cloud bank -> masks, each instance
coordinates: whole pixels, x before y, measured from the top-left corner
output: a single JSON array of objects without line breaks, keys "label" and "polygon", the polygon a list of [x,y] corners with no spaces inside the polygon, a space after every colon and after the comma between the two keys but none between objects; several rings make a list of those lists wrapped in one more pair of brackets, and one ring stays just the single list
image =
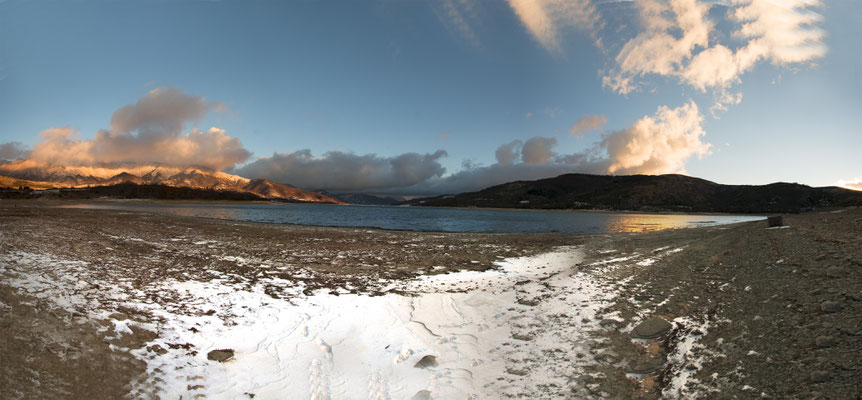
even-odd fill
[{"label": "cloud bank", "polygon": [[247,160],[252,153],[244,149],[240,139],[227,135],[223,129],[214,127],[204,131],[195,128],[184,134],[185,127],[199,122],[211,111],[225,109],[221,103],[207,101],[201,97],[185,93],[176,88],[156,88],[134,103],[120,108],[113,113],[108,129],[99,131],[92,139],[80,139],[80,132],[68,127],[48,129],[40,133],[41,141],[35,145],[31,155],[33,160],[50,164],[71,165],[93,165],[113,163],[159,163],[173,165],[192,165],[224,170]]},{"label": "cloud bank", "polygon": [[245,177],[263,178],[291,184],[299,187],[335,191],[391,190],[416,185],[441,176],[446,172],[438,160],[448,154],[443,149],[430,154],[407,153],[393,157],[380,157],[374,154],[359,155],[335,151],[328,152],[319,157],[314,157],[309,149],[288,153],[275,153],[270,157],[262,157],[238,169],[234,172]]}]

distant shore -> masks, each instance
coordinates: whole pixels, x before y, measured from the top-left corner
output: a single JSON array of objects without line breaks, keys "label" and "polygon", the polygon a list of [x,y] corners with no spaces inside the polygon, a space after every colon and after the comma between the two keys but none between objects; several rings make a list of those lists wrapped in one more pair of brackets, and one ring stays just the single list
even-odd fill
[{"label": "distant shore", "polygon": [[[459,395],[640,398],[691,397],[853,398],[862,395],[858,386],[862,357],[862,209],[785,216],[786,227],[768,229],[764,221],[683,230],[599,235],[432,233],[283,225],[54,207],[66,202],[2,200],[0,206],[0,383],[12,397],[109,398],[209,394],[307,397],[310,390],[337,392],[362,382],[358,391],[410,398],[407,389]],[[669,321],[672,328],[657,340],[631,339],[630,332],[641,323],[655,317]],[[284,360],[289,368],[280,371],[259,368],[281,365],[266,352],[300,350]],[[362,369],[344,357],[378,354]],[[296,391],[280,393],[280,374]],[[472,377],[450,375],[451,385],[438,379],[465,369]]]}]

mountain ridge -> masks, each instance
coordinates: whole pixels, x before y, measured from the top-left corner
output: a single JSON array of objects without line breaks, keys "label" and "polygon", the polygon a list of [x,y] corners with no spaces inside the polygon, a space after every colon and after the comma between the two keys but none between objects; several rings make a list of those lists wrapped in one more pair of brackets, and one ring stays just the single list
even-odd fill
[{"label": "mountain ridge", "polygon": [[[125,198],[134,194],[138,194],[145,197],[164,196],[166,192],[172,197],[193,198],[197,195],[207,198],[219,197],[202,191],[233,193],[229,198],[246,199],[278,200],[340,204],[347,204],[342,201],[322,194],[297,188],[293,186],[263,179],[250,179],[203,167],[191,166],[182,167],[157,164],[127,164],[84,166],[67,166],[43,164],[30,160],[21,159],[0,164],[0,187],[28,187],[41,190],[56,189],[73,190],[88,190],[93,193],[102,194],[109,196],[114,193]],[[164,190],[157,187],[171,188],[194,189],[190,191]],[[115,190],[102,189],[93,191],[93,187],[111,187]],[[139,188],[124,186],[129,184],[143,186]],[[243,192],[255,197],[242,196]]]}]

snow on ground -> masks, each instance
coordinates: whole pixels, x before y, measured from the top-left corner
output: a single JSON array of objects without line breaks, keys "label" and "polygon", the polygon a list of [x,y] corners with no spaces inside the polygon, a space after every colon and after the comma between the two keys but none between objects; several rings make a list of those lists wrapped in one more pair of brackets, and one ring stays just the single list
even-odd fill
[{"label": "snow on ground", "polygon": [[[137,383],[133,395],[173,398],[204,395],[208,398],[279,398],[348,399],[497,398],[507,396],[565,397],[587,395],[581,377],[599,354],[592,331],[599,329],[599,320],[616,316],[601,311],[611,305],[626,281],[618,282],[601,278],[602,273],[637,257],[618,257],[597,262],[582,272],[575,266],[583,259],[579,248],[564,247],[542,255],[503,260],[495,269],[424,276],[408,282],[393,282],[387,287],[409,295],[390,293],[380,296],[329,293],[320,291],[306,297],[301,283],[275,278],[264,278],[251,285],[226,276],[208,281],[170,280],[142,289],[133,288],[126,277],[92,276],[86,263],[47,255],[23,253],[0,255],[1,271],[11,284],[35,296],[56,301],[61,308],[105,320],[120,306],[152,315],[149,321],[113,320],[113,337],[130,333],[130,326],[156,331],[160,336],[139,349],[125,349],[148,363],[148,377]],[[234,350],[233,358],[221,363],[207,359],[208,352],[220,349]],[[269,295],[273,287],[280,288],[279,299]]]}]

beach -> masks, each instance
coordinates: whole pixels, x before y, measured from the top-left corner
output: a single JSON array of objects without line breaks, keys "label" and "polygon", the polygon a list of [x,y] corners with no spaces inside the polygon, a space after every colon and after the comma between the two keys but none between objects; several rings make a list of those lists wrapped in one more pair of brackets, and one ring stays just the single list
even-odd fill
[{"label": "beach", "polygon": [[[109,210],[58,208],[59,202],[3,201],[0,205],[0,378],[4,398],[285,398],[408,399],[453,398],[853,398],[862,395],[862,210],[854,209],[784,216],[785,227],[768,228],[765,221],[655,232],[596,235],[439,233],[315,227],[201,219]],[[652,338],[631,337],[645,322],[659,318],[669,324]]]}]

